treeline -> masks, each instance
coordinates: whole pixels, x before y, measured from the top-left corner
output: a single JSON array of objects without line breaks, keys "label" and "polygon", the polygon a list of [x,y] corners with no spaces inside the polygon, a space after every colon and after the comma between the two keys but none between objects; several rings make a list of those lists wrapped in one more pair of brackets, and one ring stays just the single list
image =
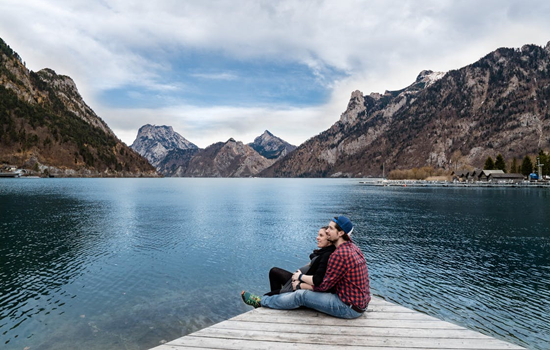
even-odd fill
[{"label": "treeline", "polygon": [[14,57],[20,61],[21,61],[21,57],[14,51],[12,50],[10,46],[6,44],[4,40],[0,38],[0,53],[6,54],[5,55],[9,58]]},{"label": "treeline", "polygon": [[389,172],[388,178],[392,180],[405,180],[403,179],[412,180],[423,180],[430,177],[442,176],[446,176],[450,175],[450,171],[439,168],[437,169],[427,166],[425,167],[417,168],[402,170],[393,170]]},{"label": "treeline", "polygon": [[[75,166],[80,160],[88,167],[95,167],[99,169],[106,167],[116,171],[129,170],[128,165],[125,166],[119,162],[114,151],[117,143],[116,139],[106,134],[101,130],[88,124],[65,107],[49,86],[45,90],[49,92],[50,104],[32,105],[19,99],[14,92],[0,86],[0,146],[7,147],[14,147],[20,152],[28,151],[35,147],[39,149],[58,145],[62,148],[68,148],[67,145],[72,144],[77,149],[74,153],[74,162]],[[121,148],[120,153],[125,153]]]},{"label": "treeline", "polygon": [[0,40],[0,73],[10,75],[12,75],[10,71],[4,67],[3,62],[4,61],[3,56],[4,55],[9,59],[15,58],[16,59],[23,64],[25,64],[17,52],[13,51],[9,45],[5,43],[5,42],[1,37]]},{"label": "treeline", "polygon": [[503,170],[504,172],[517,173],[527,176],[534,172],[538,172],[537,161],[542,165],[542,172],[545,176],[550,174],[550,153],[546,153],[542,150],[540,150],[537,156],[533,157],[526,155],[523,159],[520,165],[518,162],[518,158],[514,157],[511,162],[509,167],[507,167],[502,155],[498,154],[494,162],[491,156],[487,158],[484,165],[484,170]]},{"label": "treeline", "polygon": [[[483,169],[486,170],[502,170],[506,173],[519,173],[526,176],[534,172],[538,174],[537,161],[544,165],[542,165],[542,175],[550,175],[550,152],[547,153],[542,150],[540,150],[537,156],[530,156],[526,155],[520,164],[515,156],[510,162],[510,166],[507,166],[506,162],[501,154],[498,154],[495,161],[490,156],[486,160]],[[430,177],[445,176],[449,176],[451,171],[439,168],[437,169],[427,166],[425,167],[400,170],[392,170],[387,177],[392,180],[402,180],[406,179],[415,180],[423,180]]]}]

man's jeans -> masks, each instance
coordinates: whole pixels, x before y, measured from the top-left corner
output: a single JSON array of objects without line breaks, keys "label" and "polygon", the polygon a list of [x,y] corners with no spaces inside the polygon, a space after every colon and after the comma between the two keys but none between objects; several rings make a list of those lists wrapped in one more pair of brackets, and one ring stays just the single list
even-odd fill
[{"label": "man's jeans", "polygon": [[261,299],[261,306],[276,309],[280,309],[285,310],[298,308],[302,306],[309,308],[340,318],[350,319],[359,317],[363,314],[355,311],[349,306],[340,300],[337,294],[317,292],[306,290],[296,290],[298,291],[269,296],[263,296]]}]

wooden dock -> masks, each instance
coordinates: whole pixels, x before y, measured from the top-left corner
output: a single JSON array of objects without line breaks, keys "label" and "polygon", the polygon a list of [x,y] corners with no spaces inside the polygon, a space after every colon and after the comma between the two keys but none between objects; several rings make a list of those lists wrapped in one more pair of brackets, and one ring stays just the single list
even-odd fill
[{"label": "wooden dock", "polygon": [[278,310],[259,308],[214,325],[157,347],[151,350],[218,349],[233,349],[237,350],[254,349],[310,349],[326,350],[330,349],[405,350],[434,349],[525,349],[523,348],[482,334],[385,301],[377,297],[373,297],[366,313],[358,319],[350,320],[338,319],[315,311],[303,309],[295,310]]}]

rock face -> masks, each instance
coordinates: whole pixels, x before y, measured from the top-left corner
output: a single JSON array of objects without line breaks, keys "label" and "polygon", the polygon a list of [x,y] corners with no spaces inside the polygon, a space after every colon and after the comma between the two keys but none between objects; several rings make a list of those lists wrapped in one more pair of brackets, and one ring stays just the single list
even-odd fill
[{"label": "rock face", "polygon": [[170,177],[185,177],[186,172],[189,167],[189,163],[193,157],[201,150],[197,148],[195,149],[175,149],[168,152],[165,158],[160,161],[156,169],[165,176]]},{"label": "rock face", "polygon": [[0,38],[0,162],[24,168],[30,168],[37,175],[80,176],[158,176],[155,169],[142,157],[119,140],[107,125],[83,100],[71,78],[56,74],[52,69],[44,69],[36,73],[28,70],[24,65],[22,59]]},{"label": "rock face", "polygon": [[79,93],[75,83],[70,77],[58,75],[51,69],[44,69],[38,72],[38,74],[42,80],[52,87],[56,95],[61,101],[66,108],[87,123],[101,130],[106,134],[116,137],[116,136],[103,120],[97,116],[93,110],[85,103]]},{"label": "rock face", "polygon": [[170,171],[170,176],[189,177],[247,177],[254,176],[266,168],[273,164],[274,160],[268,159],[262,156],[251,147],[235,140],[231,138],[226,143],[220,142],[216,143],[208,147],[193,154],[182,152],[177,154],[182,160],[178,166],[171,165]]},{"label": "rock face", "polygon": [[247,144],[255,150],[261,155],[268,159],[273,159],[277,160],[285,156],[289,153],[296,149],[296,146],[292,145],[285,141],[275,136],[267,130],[261,135],[255,138],[254,142]]},{"label": "rock face", "polygon": [[141,127],[138,132],[136,139],[130,147],[148,160],[153,166],[157,167],[165,158],[170,151],[175,150],[198,150],[198,147],[173,130],[172,126],[157,126],[148,124]]},{"label": "rock face", "polygon": [[362,176],[381,176],[383,167],[387,172],[394,169],[409,169],[414,167],[431,166],[448,169],[459,169],[463,167],[482,167],[486,158],[501,153],[507,161],[550,148],[550,117],[548,104],[550,100],[550,43],[544,48],[529,44],[519,49],[500,48],[471,65],[445,73],[421,72],[416,81],[405,89],[377,94],[364,95],[359,91],[353,92],[346,110],[331,128],[310,139],[261,174],[265,176],[297,177]]}]

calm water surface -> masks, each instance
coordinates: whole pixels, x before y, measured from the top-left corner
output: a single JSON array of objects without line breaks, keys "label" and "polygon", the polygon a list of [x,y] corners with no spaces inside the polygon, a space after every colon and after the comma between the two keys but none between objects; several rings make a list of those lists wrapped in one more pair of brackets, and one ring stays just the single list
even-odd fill
[{"label": "calm water surface", "polygon": [[348,214],[356,225],[354,239],[366,254],[371,280],[372,292],[393,302],[531,349],[550,349],[550,191],[543,189],[407,188],[370,187],[359,184],[357,180],[323,179],[1,179],[0,184],[0,344],[3,349],[72,349],[76,347],[88,349],[147,349],[250,310],[239,298],[242,288],[261,293],[269,288],[267,271],[275,265],[291,270],[302,265],[315,245],[316,230],[336,214]]}]

